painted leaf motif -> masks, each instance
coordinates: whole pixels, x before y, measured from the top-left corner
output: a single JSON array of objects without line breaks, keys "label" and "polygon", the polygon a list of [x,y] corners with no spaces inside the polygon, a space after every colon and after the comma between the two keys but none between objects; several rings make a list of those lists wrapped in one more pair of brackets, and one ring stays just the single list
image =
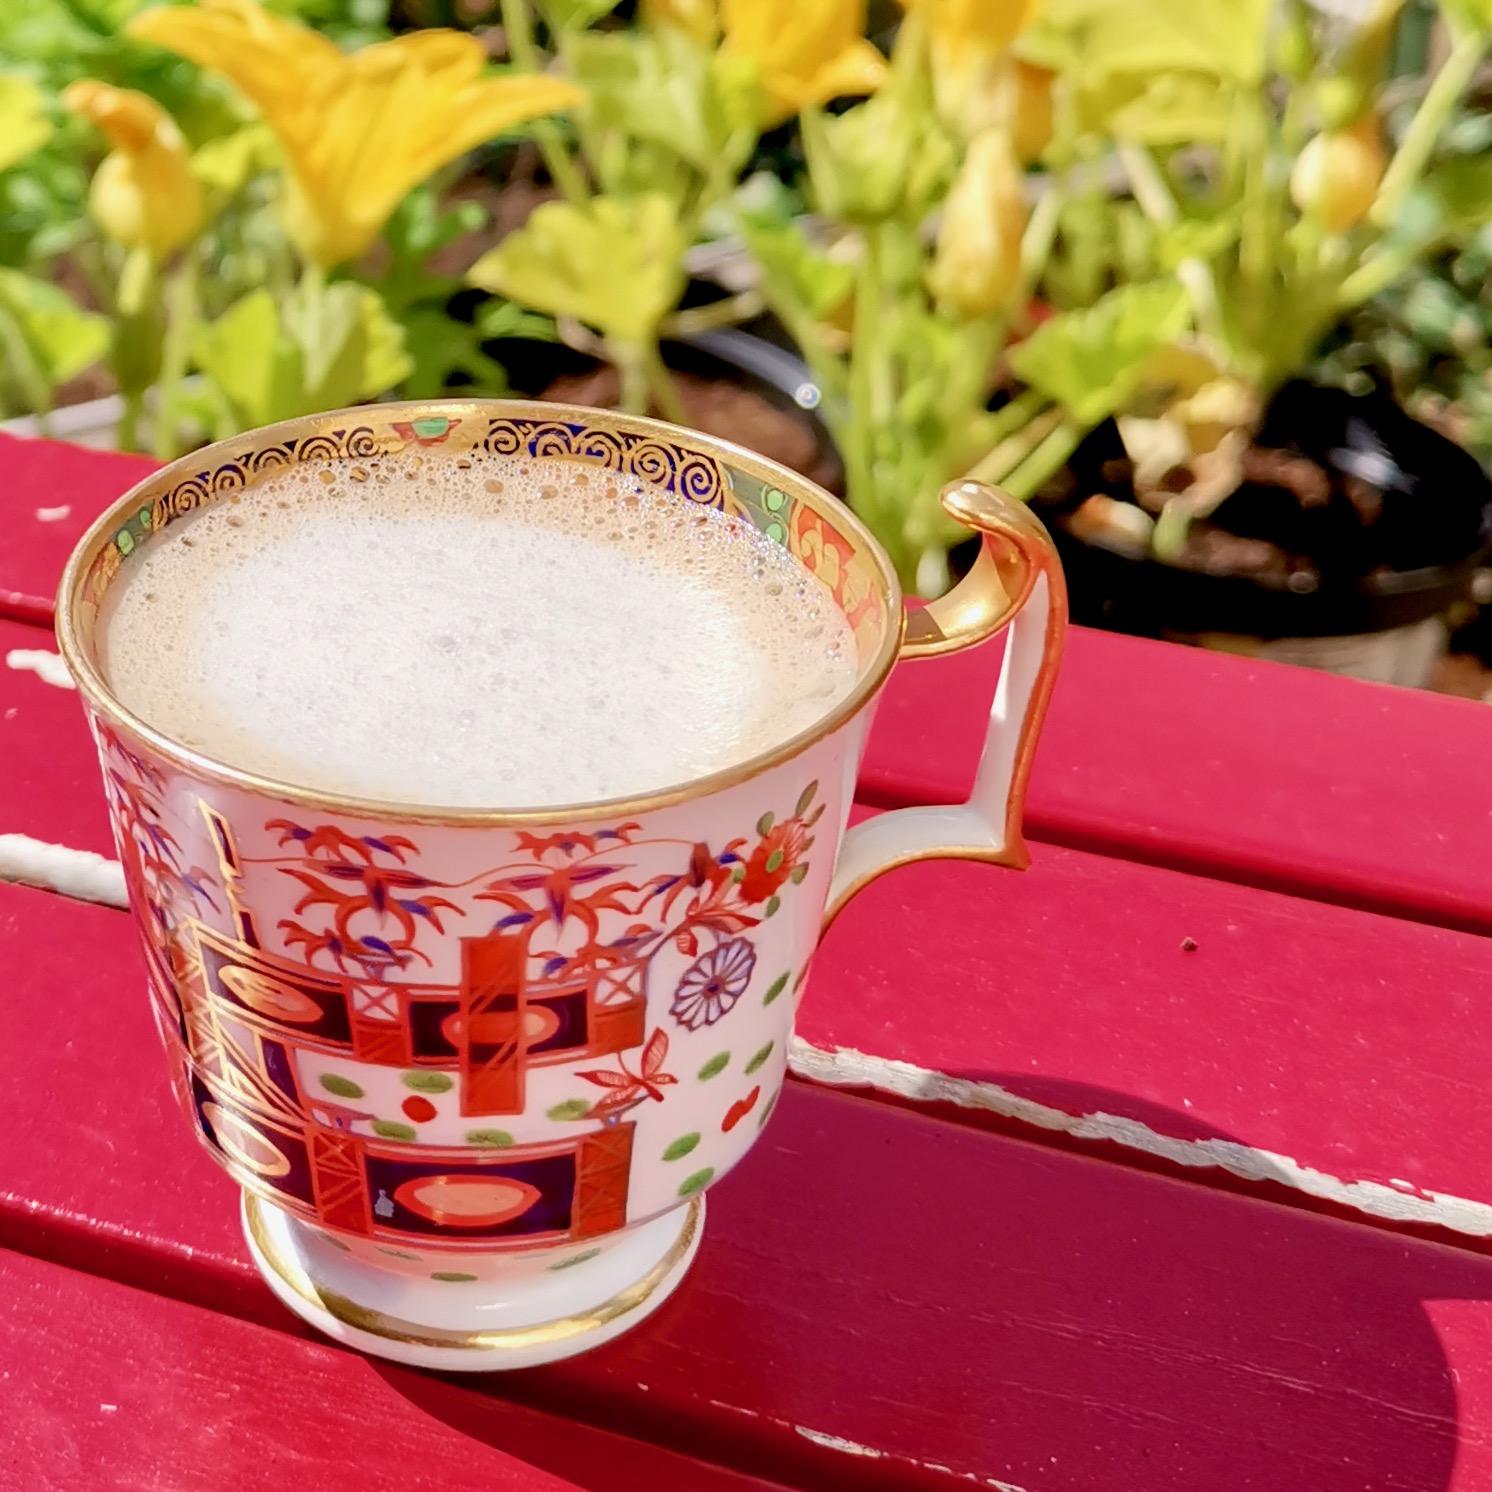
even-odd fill
[{"label": "painted leaf motif", "polygon": [[661,1027],[654,1032],[645,1045],[642,1060],[642,1071],[644,1076],[655,1081],[674,1081],[670,1078],[666,1079],[658,1076],[668,1051],[669,1040],[665,1031]]}]

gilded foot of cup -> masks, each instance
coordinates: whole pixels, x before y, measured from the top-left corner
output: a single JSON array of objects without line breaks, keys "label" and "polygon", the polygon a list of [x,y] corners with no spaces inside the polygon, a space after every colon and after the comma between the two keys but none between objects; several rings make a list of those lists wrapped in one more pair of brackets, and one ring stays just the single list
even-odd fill
[{"label": "gilded foot of cup", "polygon": [[344,1252],[325,1233],[307,1227],[277,1207],[247,1193],[243,1197],[243,1226],[254,1262],[274,1293],[289,1309],[333,1339],[364,1352],[410,1365],[446,1371],[489,1371],[525,1368],[568,1358],[608,1342],[640,1323],[666,1300],[690,1267],[703,1229],[704,1197],[608,1240],[605,1250],[579,1267],[524,1272],[509,1282],[463,1278],[455,1267],[444,1278],[418,1279],[392,1273]]}]

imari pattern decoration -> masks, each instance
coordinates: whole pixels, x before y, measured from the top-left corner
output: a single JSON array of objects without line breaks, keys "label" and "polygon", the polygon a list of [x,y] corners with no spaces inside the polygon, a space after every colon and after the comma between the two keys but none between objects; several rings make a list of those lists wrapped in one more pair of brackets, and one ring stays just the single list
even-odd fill
[{"label": "imari pattern decoration", "polygon": [[[974,482],[944,490],[945,511],[986,537],[977,563],[951,594],[905,617],[891,563],[856,519],[812,485],[753,453],[653,421],[538,402],[446,401],[332,412],[249,433],[188,456],[145,479],[95,522],[68,563],[58,602],[58,640],[96,732],[114,829],[177,1092],[203,1143],[243,1188],[246,1244],[278,1299],[339,1341],[413,1365],[444,1369],[532,1366],[600,1345],[655,1310],[688,1270],[699,1240],[707,1190],[744,1156],[778,1104],[797,1003],[826,918],[883,871],[945,854],[1021,868],[1021,802],[1062,643],[1066,598],[1051,541],[1021,504]],[[95,633],[109,587],[135,550],[166,526],[290,463],[366,470],[388,453],[419,462],[580,460],[657,483],[683,503],[716,507],[753,525],[822,580],[852,625],[861,665],[854,688],[807,735],[690,787],[559,811],[445,810],[316,793],[207,760],[129,716],[102,677]],[[1010,625],[987,745],[967,804],[889,811],[848,828],[850,800],[874,701],[897,656],[933,656],[976,644]]]},{"label": "imari pattern decoration", "polygon": [[[202,1138],[245,1187],[338,1233],[429,1247],[542,1247],[604,1235],[635,1221],[633,1159],[643,1139],[660,1163],[669,1145],[639,1134],[639,1111],[694,1108],[690,1043],[737,1031],[743,1055],[788,1012],[771,1009],[786,953],[760,974],[773,928],[810,941],[817,927],[779,914],[814,870],[815,832],[827,806],[811,781],[782,818],[766,811],[748,831],[717,843],[651,836],[641,821],[544,833],[487,831],[483,845],[507,851],[475,869],[447,867],[414,836],[296,814],[237,819],[193,790],[177,792],[169,775],[110,726],[99,724],[108,795],[133,905],[140,915],[156,1008],[178,1069],[178,1090]],[[757,1062],[741,1057],[743,1095],[722,1094],[728,1121],[710,1127],[726,1136],[761,1095],[757,1074],[774,1039]],[[653,1207],[678,1200],[678,1181],[669,1174]],[[712,1176],[736,1157],[717,1146]]]}]

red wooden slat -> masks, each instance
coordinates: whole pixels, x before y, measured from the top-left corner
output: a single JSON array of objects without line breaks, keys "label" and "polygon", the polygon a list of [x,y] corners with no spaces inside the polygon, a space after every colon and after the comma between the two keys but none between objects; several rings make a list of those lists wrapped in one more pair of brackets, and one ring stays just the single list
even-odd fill
[{"label": "red wooden slat", "polygon": [[5,520],[5,543],[0,548],[0,614],[50,626],[54,593],[62,567],[77,538],[99,512],[157,464],[143,457],[88,450],[58,442],[0,435],[0,498]]},{"label": "red wooden slat", "polygon": [[[800,1032],[813,1045],[912,1063],[923,1075],[872,1073],[874,1083],[944,1092],[943,1075],[975,1081],[959,1098],[1034,1123],[1117,1139],[1183,1163],[1223,1164],[1373,1214],[1492,1236],[1492,1112],[1482,1099],[1483,992],[1492,986],[1492,940],[1076,851],[1037,846],[1034,867],[1023,875],[969,864],[906,867],[872,887],[845,911],[819,961],[800,1016]],[[0,827],[111,854],[93,755],[75,698],[30,674],[0,668],[0,749],[9,780],[26,786],[6,796]],[[0,624],[0,648],[35,636],[29,628]],[[853,1078],[864,1067],[837,1058],[826,1077]],[[1130,1124],[1083,1121],[1099,1109]]]},{"label": "red wooden slat", "polygon": [[[1483,849],[1492,821],[1492,780],[1482,768],[1492,733],[1492,714],[1477,703],[1343,681],[1324,674],[1074,629],[1032,785],[1027,826],[1035,838],[1483,932],[1492,932],[1492,858]],[[898,669],[892,677],[861,780],[861,798],[879,805],[959,798],[969,782],[997,666],[999,643],[990,647]],[[72,540],[93,514],[150,468],[144,460],[0,436],[9,535],[0,559],[0,613],[49,622],[52,592]],[[67,520],[41,524],[35,509],[70,502]]]},{"label": "red wooden slat", "polygon": [[[1341,679],[1322,673],[1074,628],[1037,759],[1028,799],[1027,830],[1035,838],[1482,932],[1492,932],[1492,776],[1485,768],[1492,741],[1492,710],[1477,702]],[[999,658],[999,644],[896,669],[886,693],[860,779],[859,797],[876,805],[959,800],[971,781]]]},{"label": "red wooden slat", "polygon": [[51,633],[15,621],[0,621],[0,772],[7,787],[0,799],[0,833],[24,833],[49,841],[112,855],[114,851],[106,814],[97,761],[75,691],[48,682],[31,667],[20,666],[13,653],[56,652]]},{"label": "red wooden slat", "polygon": [[770,1484],[520,1406],[500,1403],[459,1384],[439,1380],[27,1257],[0,1250],[0,1484],[20,1492],[82,1492],[86,1489],[168,1489],[172,1492],[304,1488],[311,1492],[503,1492],[656,1492],[660,1487],[765,1492]]},{"label": "red wooden slat", "polygon": [[1492,1126],[1481,1053],[1491,1035],[1492,939],[1057,847],[1038,846],[1028,873],[942,862],[905,867],[869,887],[841,914],[817,959],[797,1024],[814,1048],[800,1066],[825,1081],[857,1082],[926,1102],[944,1101],[1182,1166],[1217,1167],[1385,1219],[1492,1237]]},{"label": "red wooden slat", "polygon": [[[867,1488],[992,1486],[1034,1492],[1104,1492],[1118,1484],[1162,1492],[1311,1488],[1311,1492],[1474,1492],[1492,1479],[1492,1260],[1027,1144],[792,1083],[770,1128],[741,1169],[711,1193],[711,1213],[697,1267],[675,1297],[635,1334],[572,1364],[469,1386],[471,1393],[513,1398],[798,1485]],[[0,1066],[13,1109],[0,1221],[5,1243],[297,1332],[252,1274],[237,1234],[230,1191],[172,1114],[138,983],[142,975],[112,913],[9,887],[3,893],[11,1025]],[[398,1391],[437,1418],[450,1418],[438,1380],[398,1374]]]}]

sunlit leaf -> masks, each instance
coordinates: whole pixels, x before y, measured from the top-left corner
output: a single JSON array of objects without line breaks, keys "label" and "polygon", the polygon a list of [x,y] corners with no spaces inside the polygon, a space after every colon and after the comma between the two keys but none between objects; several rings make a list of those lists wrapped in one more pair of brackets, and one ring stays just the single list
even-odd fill
[{"label": "sunlit leaf", "polygon": [[50,282],[12,269],[0,269],[0,303],[10,324],[19,331],[34,367],[44,378],[50,389],[73,377],[102,357],[109,343],[109,324],[100,316],[79,309],[62,289]]},{"label": "sunlit leaf", "polygon": [[1082,424],[1093,424],[1122,406],[1142,381],[1147,361],[1157,348],[1179,336],[1188,323],[1189,311],[1185,290],[1175,281],[1119,287],[1087,309],[1054,315],[1009,353],[1009,362],[1017,376],[1062,406]]},{"label": "sunlit leaf", "polygon": [[52,133],[52,126],[46,116],[43,96],[39,87],[30,79],[18,76],[0,75],[0,170],[4,170],[22,160],[49,139]]},{"label": "sunlit leaf", "polygon": [[471,282],[554,316],[572,317],[621,342],[640,342],[651,336],[659,321],[675,304],[683,290],[683,238],[672,204],[663,196],[654,194],[628,199],[597,197],[584,207],[552,201],[537,208],[524,225],[479,259],[470,272]]},{"label": "sunlit leaf", "polygon": [[[1078,59],[1085,70],[1145,75],[1178,72],[1204,73],[1252,86],[1261,81],[1265,70],[1267,33],[1273,0],[1146,0],[1140,5],[1127,0],[1048,0],[1035,36],[1022,48],[1034,57]],[[1479,5],[1492,0],[1472,0]]]}]

